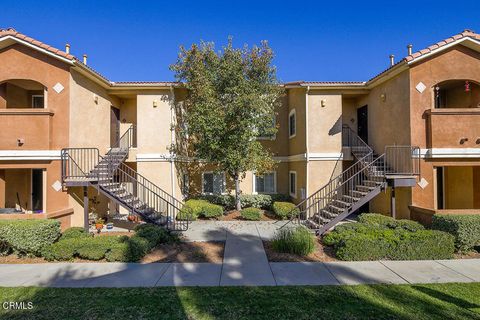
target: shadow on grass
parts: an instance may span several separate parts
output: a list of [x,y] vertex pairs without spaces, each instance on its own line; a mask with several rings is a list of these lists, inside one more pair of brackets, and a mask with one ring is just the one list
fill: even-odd
[[[57,264],[31,265],[24,275],[24,285],[38,286],[25,288],[0,288],[0,302],[33,302],[33,310],[0,310],[0,319],[202,319],[420,319],[480,319],[480,314],[471,309],[478,307],[480,296],[480,284],[418,285],[308,286],[260,287],[206,287],[219,284],[222,271],[221,265],[200,263],[183,265],[158,263],[140,264],[111,263],[101,272],[99,264],[84,263],[61,266]],[[375,276],[366,276],[363,272],[337,264],[336,268],[351,278],[372,283],[378,282]],[[259,239],[249,234],[236,234],[237,240],[253,242]],[[239,249],[230,256],[233,262],[245,255]],[[256,247],[249,253],[254,258],[260,253]],[[15,270],[1,274],[5,277],[15,276]],[[202,285],[202,287],[173,287],[173,285]],[[133,288],[104,288],[110,286],[121,286]],[[50,288],[64,286],[70,288]],[[166,286],[152,288],[156,285]]]

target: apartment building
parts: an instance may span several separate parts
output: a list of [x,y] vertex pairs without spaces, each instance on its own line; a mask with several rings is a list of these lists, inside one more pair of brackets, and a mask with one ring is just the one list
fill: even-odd
[[[290,195],[293,201],[308,210],[325,211],[325,215],[315,221],[319,225],[334,210],[342,210],[343,215],[333,212],[337,220],[356,209],[395,214],[396,217],[428,221],[433,213],[440,211],[480,213],[480,35],[468,30],[414,53],[410,45],[405,57],[367,82],[292,82],[283,84],[286,94],[275,120],[279,129],[275,137],[262,137],[262,142],[273,152],[278,163],[273,172],[260,176],[248,171],[241,184],[242,194],[265,193]],[[177,124],[174,105],[182,101],[186,94],[180,84],[169,82],[112,82],[91,68],[85,55],[82,60],[72,55],[68,44],[63,52],[11,29],[1,29],[0,34],[0,121],[0,209],[11,214],[0,214],[0,218],[37,219],[60,218],[63,227],[85,225],[88,213],[118,217],[133,212],[148,216],[151,212],[172,211],[161,223],[171,223],[180,204],[175,200],[201,193],[228,193],[233,186],[229,177],[208,165],[182,160],[170,150],[176,139]],[[341,199],[337,197],[348,184],[358,178],[364,185],[357,184]],[[383,169],[381,181],[364,177]]]

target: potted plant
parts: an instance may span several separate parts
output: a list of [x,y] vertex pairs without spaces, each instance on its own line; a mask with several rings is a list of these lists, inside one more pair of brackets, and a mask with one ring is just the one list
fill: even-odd
[[103,229],[104,225],[104,221],[105,223],[104,219],[100,218],[99,218],[95,220],[95,226],[96,230],[100,233],[100,231]]

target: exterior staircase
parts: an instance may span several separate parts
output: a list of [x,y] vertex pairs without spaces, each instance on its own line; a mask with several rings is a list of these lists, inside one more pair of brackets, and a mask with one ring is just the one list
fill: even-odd
[[389,186],[395,187],[397,178],[402,180],[401,186],[413,186],[419,173],[419,148],[408,146],[387,146],[385,154],[377,155],[373,149],[352,131],[348,126],[344,126],[342,131],[344,148],[349,148],[356,162],[337,176],[331,179],[326,185],[298,204],[292,212],[292,221],[305,225],[317,234],[321,235],[374,198]]
[[92,186],[115,203],[128,210],[130,215],[140,216],[143,221],[161,226],[171,231],[184,231],[188,229],[189,220],[176,220],[177,216],[183,207],[183,203],[128,166],[124,162],[127,158],[130,150],[136,143],[136,128],[132,125],[119,140],[104,156],[100,156],[98,148],[70,148],[62,149],[62,184],[64,188],[81,186],[85,187]]

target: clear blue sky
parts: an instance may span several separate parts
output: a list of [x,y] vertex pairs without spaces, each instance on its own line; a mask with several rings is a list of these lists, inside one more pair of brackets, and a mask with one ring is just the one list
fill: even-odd
[[275,63],[280,81],[306,80],[333,81],[366,80],[387,67],[389,53],[395,54],[397,59],[405,55],[407,43],[412,43],[415,49],[420,49],[467,28],[480,32],[480,1],[351,1],[330,1],[325,4],[321,1],[240,1],[236,2],[224,1],[90,1],[86,0],[70,1],[37,1],[26,0],[12,1],[0,0],[0,27],[13,27],[19,31],[56,47],[63,48],[66,41],[72,45],[72,53],[79,57],[84,53],[88,53],[90,65],[113,81],[154,80],[174,80],[168,66],[176,60],[179,45],[189,45],[200,40],[213,41],[219,47],[225,43],[228,36],[233,35],[235,45],[255,44],[262,40],[268,40],[276,55]]

